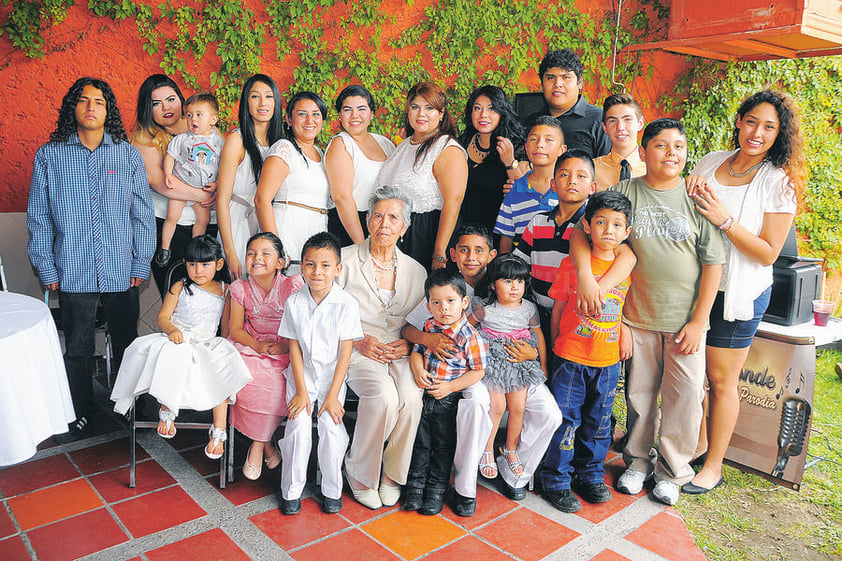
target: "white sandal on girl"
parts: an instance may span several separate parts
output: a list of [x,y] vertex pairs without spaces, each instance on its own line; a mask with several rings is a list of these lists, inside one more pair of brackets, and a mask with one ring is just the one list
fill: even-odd
[[[174,437],[176,433],[176,428],[174,424],[176,416],[172,410],[161,407],[159,410],[159,424],[157,430],[158,435],[166,439],[170,439]],[[162,431],[160,423],[164,423],[164,431]]]
[[210,459],[215,460],[221,458],[224,453],[224,445],[223,448],[223,452],[217,454],[213,452],[219,444],[227,441],[227,433],[224,429],[213,426],[209,429],[209,435],[210,441],[204,450],[206,456]]
[[484,478],[492,480],[497,478],[498,474],[498,470],[494,460],[494,456],[492,451],[484,451],[482,454],[481,461],[479,465],[480,473]]

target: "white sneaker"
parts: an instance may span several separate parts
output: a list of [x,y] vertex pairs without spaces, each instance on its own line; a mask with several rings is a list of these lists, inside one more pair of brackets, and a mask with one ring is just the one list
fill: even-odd
[[623,493],[631,495],[636,495],[642,491],[644,483],[652,478],[652,474],[646,474],[646,473],[630,469],[627,469],[619,478],[615,486],[616,490]]
[[658,501],[671,506],[677,502],[680,492],[680,486],[672,481],[662,480],[657,482],[653,490],[653,495]]

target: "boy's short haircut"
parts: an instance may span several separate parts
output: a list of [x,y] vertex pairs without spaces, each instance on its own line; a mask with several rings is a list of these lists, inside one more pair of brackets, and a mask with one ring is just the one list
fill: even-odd
[[605,99],[603,103],[603,107],[602,122],[605,123],[608,110],[612,107],[618,105],[628,105],[632,107],[639,119],[643,118],[642,110],[640,106],[633,96],[627,93],[622,93],[618,94],[612,94]]
[[484,225],[477,223],[468,223],[459,227],[456,231],[454,237],[456,241],[455,245],[459,245],[459,240],[464,236],[468,236],[473,235],[481,237],[486,241],[489,250],[494,249],[494,243],[491,231]]
[[527,132],[527,139],[534,128],[540,126],[546,126],[557,129],[561,136],[562,144],[564,144],[564,134],[563,129],[559,121],[554,117],[547,115],[541,115],[532,120],[532,121]]
[[545,73],[551,68],[559,68],[574,72],[577,77],[577,81],[581,81],[583,73],[583,66],[577,53],[569,49],[554,50],[548,51],[542,60],[539,66],[539,76],[542,80]]
[[675,129],[679,131],[686,139],[686,131],[684,126],[680,121],[670,118],[660,118],[653,121],[645,127],[640,144],[645,150],[650,140],[664,130]]
[[218,103],[216,97],[211,93],[207,91],[202,91],[190,96],[184,103],[185,108],[191,105],[199,103],[207,103],[213,108],[216,113],[218,113],[219,109]]
[[467,297],[467,292],[466,281],[459,271],[442,268],[433,271],[428,277],[425,282],[425,296],[429,302],[430,292],[433,287],[437,287],[452,286],[461,298]]
[[574,149],[565,152],[556,161],[554,169],[554,175],[557,173],[563,163],[568,160],[573,159],[579,159],[586,162],[591,175],[591,179],[593,182],[595,175],[595,170],[593,160],[590,155],[582,150]]
[[584,219],[590,223],[591,219],[599,210],[606,209],[622,213],[626,219],[626,226],[631,225],[632,219],[632,208],[631,201],[624,195],[616,191],[608,191],[596,192],[590,196],[586,205],[584,213]]
[[308,250],[313,249],[329,249],[336,255],[337,264],[341,263],[341,244],[336,236],[328,232],[320,232],[310,237],[304,244],[301,253],[301,259],[303,261]]

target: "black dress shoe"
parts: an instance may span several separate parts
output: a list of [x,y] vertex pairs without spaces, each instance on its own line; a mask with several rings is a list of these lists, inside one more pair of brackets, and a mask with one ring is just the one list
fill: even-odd
[[300,499],[288,500],[281,498],[280,510],[282,514],[287,515],[291,515],[298,514],[301,510],[301,503]]
[[341,511],[343,506],[342,498],[334,499],[326,497],[323,497],[322,508],[323,512],[328,514],[332,514],[337,513]]
[[474,498],[463,496],[454,490],[454,494],[452,502],[452,509],[455,514],[462,517],[469,517],[474,515],[476,510],[476,499]]
[[692,481],[685,484],[681,487],[682,492],[686,494],[693,495],[701,495],[707,493],[720,486],[724,484],[724,478],[721,477],[719,481],[711,488],[707,488],[696,485],[692,483]]
[[418,510],[419,514],[431,516],[439,514],[442,510],[444,501],[444,492],[427,492],[424,497],[422,505]]
[[560,490],[545,490],[543,493],[544,498],[555,508],[566,513],[573,513],[581,510],[582,505],[578,498],[573,493],[570,489],[564,489]]
[[502,494],[508,498],[512,500],[518,501],[523,500],[526,496],[526,487],[516,488],[511,486],[501,477],[498,478],[499,482],[498,487]]
[[609,501],[612,497],[610,490],[603,482],[589,483],[576,482],[574,485],[574,490],[581,498],[590,503],[603,503]]
[[703,466],[706,461],[707,455],[706,451],[689,462],[690,466],[695,467],[699,467]]
[[407,488],[404,509],[408,511],[418,511],[422,507],[423,503],[423,497],[421,489],[413,488]]

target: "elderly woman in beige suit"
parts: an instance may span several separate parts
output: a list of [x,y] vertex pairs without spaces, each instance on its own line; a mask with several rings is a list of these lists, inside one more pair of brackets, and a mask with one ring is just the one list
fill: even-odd
[[365,338],[355,343],[348,374],[348,385],[359,397],[358,415],[353,440],[346,459],[347,476],[355,499],[368,508],[375,509],[396,504],[400,494],[400,485],[405,484],[421,410],[422,392],[415,383],[409,364],[410,344],[399,336],[408,315],[424,297],[425,268],[396,248],[397,242],[409,226],[412,202],[405,193],[384,185],[371,196],[367,224],[370,236],[366,241],[342,249],[343,268],[337,282],[358,300]]

